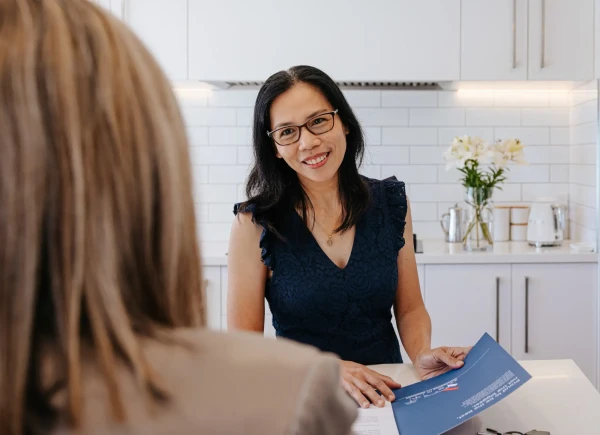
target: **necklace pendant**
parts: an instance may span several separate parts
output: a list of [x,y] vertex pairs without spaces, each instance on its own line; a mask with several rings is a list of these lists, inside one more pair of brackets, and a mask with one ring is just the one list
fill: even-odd
[[328,246],[332,246],[333,245],[333,241],[331,237],[332,236],[330,236],[326,243],[327,243]]

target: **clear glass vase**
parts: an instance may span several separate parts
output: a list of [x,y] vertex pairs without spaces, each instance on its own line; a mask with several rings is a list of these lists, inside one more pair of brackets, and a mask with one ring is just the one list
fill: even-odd
[[467,206],[466,215],[465,230],[463,238],[463,246],[466,251],[487,251],[493,249],[492,212],[492,189],[481,187],[468,187],[466,192],[465,199]]

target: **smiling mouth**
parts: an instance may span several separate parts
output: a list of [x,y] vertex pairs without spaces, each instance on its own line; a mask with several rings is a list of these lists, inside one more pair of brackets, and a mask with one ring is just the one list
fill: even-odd
[[303,161],[304,164],[311,167],[319,167],[323,165],[329,156],[331,152],[327,152],[325,153],[319,155],[319,156],[309,159]]

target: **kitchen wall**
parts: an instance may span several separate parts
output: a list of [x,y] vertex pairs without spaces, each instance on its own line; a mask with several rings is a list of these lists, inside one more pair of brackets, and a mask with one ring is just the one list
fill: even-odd
[[[478,135],[490,141],[500,138],[517,137],[526,145],[525,156],[530,165],[512,167],[502,191],[495,191],[495,203],[514,203],[529,202],[539,196],[554,195],[567,202],[570,184],[576,209],[570,218],[576,223],[573,234],[591,237],[591,175],[581,178],[578,169],[586,163],[586,175],[590,172],[590,128],[580,126],[591,121],[591,100],[584,101],[568,91],[407,91],[349,90],[344,93],[364,126],[368,144],[363,174],[377,178],[393,175],[407,183],[407,192],[411,201],[414,229],[420,239],[441,239],[443,234],[439,224],[439,216],[463,197],[463,188],[458,182],[459,172],[445,170],[442,154],[455,135]],[[190,137],[197,207],[204,254],[222,253],[229,236],[233,203],[244,199],[244,181],[252,158],[250,143],[252,110],[257,90],[202,91],[178,89],[177,93],[183,109]],[[570,153],[577,158],[570,166]],[[582,94],[589,94],[589,89],[582,89]],[[569,136],[571,124],[575,135]]]
[[571,92],[570,125],[570,166],[569,170],[570,190],[569,200],[570,238],[574,240],[583,240],[596,245],[596,212],[597,202],[596,173],[596,146],[598,111],[598,83],[594,80],[575,89]]

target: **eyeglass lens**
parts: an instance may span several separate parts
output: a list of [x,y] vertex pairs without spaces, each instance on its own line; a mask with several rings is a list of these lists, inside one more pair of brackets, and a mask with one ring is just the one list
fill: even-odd
[[[308,120],[306,124],[307,129],[313,134],[317,135],[325,133],[331,130],[334,125],[334,113],[325,114],[319,115]],[[301,127],[295,126],[289,126],[276,130],[273,134],[273,138],[279,145],[289,145],[299,140]]]

